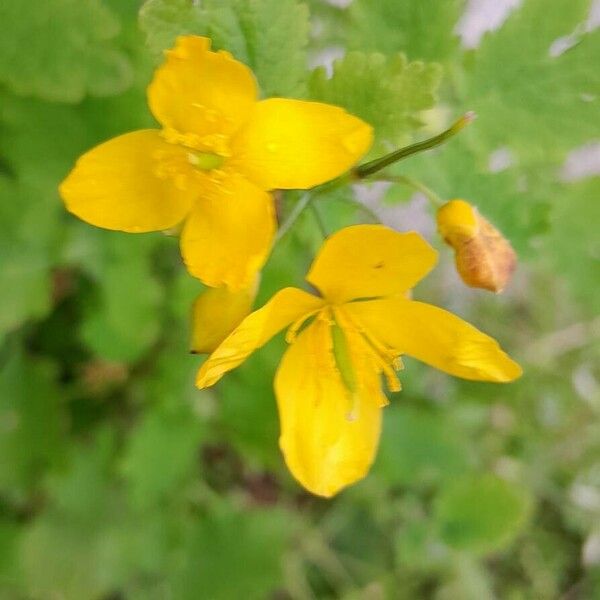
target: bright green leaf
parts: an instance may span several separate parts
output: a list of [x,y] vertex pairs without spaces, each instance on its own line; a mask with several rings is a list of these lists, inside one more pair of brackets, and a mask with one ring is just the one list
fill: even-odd
[[551,56],[551,45],[560,37],[572,34],[576,27],[586,19],[590,4],[589,0],[553,0],[551,11],[546,0],[525,0],[520,8],[516,9],[498,31],[484,36],[481,46],[471,55],[462,99],[467,107],[476,111],[479,117],[477,125],[490,149],[506,145],[526,160],[561,160],[568,149],[600,135],[600,122],[597,117],[600,103],[600,70],[590,66],[600,64],[600,30],[581,35],[575,46],[558,56]]
[[391,54],[397,52],[404,52],[413,60],[430,60],[445,61],[458,45],[458,39],[454,30],[464,4],[464,0],[420,0],[416,1],[380,0],[354,0],[348,9],[350,20],[347,36],[351,48],[364,51],[375,51]]
[[420,115],[421,111],[432,108],[436,102],[436,95],[441,77],[441,67],[436,63],[409,62],[402,53],[389,58],[381,54],[366,54],[359,52],[352,52],[334,63],[333,74],[329,79],[324,68],[320,67],[314,72],[309,83],[310,94],[313,99],[341,106],[371,124],[375,130],[375,137],[380,149],[384,144],[400,145],[409,141],[413,133],[423,125]]

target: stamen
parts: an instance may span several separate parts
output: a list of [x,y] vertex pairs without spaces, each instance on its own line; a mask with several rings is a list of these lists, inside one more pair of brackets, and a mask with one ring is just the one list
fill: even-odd
[[356,342],[362,346],[363,352],[370,356],[373,361],[375,366],[382,372],[386,380],[388,389],[392,392],[397,392],[401,390],[401,384],[396,374],[395,370],[400,370],[403,366],[400,356],[395,352],[383,344],[376,338],[365,328],[356,322],[348,312],[339,307],[334,308],[336,320],[348,331],[353,331],[356,335]]

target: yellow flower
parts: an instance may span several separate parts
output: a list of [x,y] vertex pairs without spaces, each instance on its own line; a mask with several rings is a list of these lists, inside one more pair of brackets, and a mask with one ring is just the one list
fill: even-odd
[[209,288],[200,294],[194,302],[192,312],[191,352],[200,354],[213,352],[220,344],[243,320],[250,312],[258,290],[259,276],[250,288],[244,288],[238,291],[232,291],[225,287]]
[[408,299],[408,291],[431,270],[437,259],[437,253],[416,233],[399,233],[381,225],[358,225],[344,229],[327,239],[305,279],[321,293],[316,296],[295,288],[284,288],[260,309],[249,315],[222,343],[200,368],[196,384],[202,388],[213,384],[226,372],[237,366],[278,332],[288,326],[287,340],[290,344],[278,369],[275,386],[281,425],[280,445],[289,469],[299,482],[315,494],[329,497],[366,474],[374,458],[380,434],[381,408],[388,403],[380,385],[380,374],[384,375],[391,391],[401,390],[395,371],[402,367],[400,355],[407,354],[455,376],[473,380],[508,382],[520,376],[522,368],[503,352],[496,341],[461,319],[435,306]]
[[268,256],[275,228],[274,204],[270,189],[312,188],[347,171],[371,146],[373,128],[340,108],[321,103],[275,98],[259,101],[257,83],[249,68],[224,51],[211,52],[209,39],[195,36],[178,37],[175,48],[167,52],[166,62],[157,70],[148,90],[149,107],[163,128],[134,131],[105,142],[83,155],[60,187],[60,192],[68,210],[83,220],[100,227],[131,232],[165,231],[184,221],[181,239],[181,252],[190,273],[212,287],[224,285],[234,290],[248,287]]

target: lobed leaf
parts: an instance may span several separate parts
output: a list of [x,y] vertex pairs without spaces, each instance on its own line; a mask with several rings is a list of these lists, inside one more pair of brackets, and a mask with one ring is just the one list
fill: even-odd
[[335,61],[332,74],[329,78],[324,67],[319,67],[313,72],[309,84],[310,96],[317,100],[341,106],[374,126],[376,142],[380,148],[388,144],[396,146],[408,142],[415,130],[423,126],[421,112],[433,107],[437,100],[437,92],[441,79],[442,69],[437,63],[409,62],[403,53],[388,57],[378,53],[366,54],[359,52],[350,52],[342,59]]

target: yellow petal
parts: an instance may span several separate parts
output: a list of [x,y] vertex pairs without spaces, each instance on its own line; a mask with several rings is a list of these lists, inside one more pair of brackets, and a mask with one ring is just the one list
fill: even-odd
[[171,128],[183,133],[208,134],[212,133],[231,134],[247,119],[257,98],[257,85],[251,70],[224,51],[210,52],[210,40],[204,37],[192,36],[180,36],[173,49],[167,52],[166,61],[155,73],[154,78],[148,89],[148,99],[151,110],[158,121],[166,128]]
[[200,294],[194,303],[192,313],[192,325],[191,350],[195,353],[212,353],[221,343],[243,320],[250,313],[257,291],[259,278],[257,276],[255,284],[247,288],[234,292],[225,287],[210,288]]
[[328,327],[324,321],[317,320],[301,333],[284,355],[275,379],[275,386],[281,426],[280,445],[287,465],[294,477],[307,489],[317,495],[330,497],[366,475],[374,459],[380,435],[382,398],[377,371],[359,372],[362,380],[352,398],[332,360]]
[[501,292],[509,281],[516,267],[516,254],[508,240],[480,214],[476,208],[463,200],[455,199],[446,203],[438,210],[437,217],[438,229],[447,244],[454,248],[456,268],[464,283],[471,287],[486,289],[495,292]]
[[194,190],[182,191],[176,188],[172,179],[158,176],[160,164],[159,157],[166,152],[172,153],[173,147],[166,143],[155,130],[141,130],[119,136],[94,148],[79,158],[74,168],[60,186],[60,193],[68,210],[83,220],[99,227],[130,232],[145,232],[167,229],[179,223],[190,210]]
[[313,102],[273,98],[256,103],[251,118],[232,141],[232,151],[238,168],[257,184],[266,189],[301,189],[310,188],[341,175],[351,167],[367,152],[372,142],[372,127],[336,106]]
[[319,289],[322,294],[331,301],[342,302],[357,298],[368,298],[395,295],[406,291],[411,288],[432,269],[437,260],[437,252],[416,232],[400,233],[382,225],[356,225],[340,230],[325,241],[307,276],[307,281]]
[[317,297],[295,288],[284,288],[275,294],[263,307],[247,316],[242,322],[223,342],[204,363],[198,373],[196,385],[201,388],[211,386],[227,372],[233,369],[243,362],[251,353],[262,346],[281,330],[306,315],[316,310],[323,305],[323,301]]
[[385,299],[347,304],[344,308],[364,327],[381,342],[403,354],[407,354],[450,374],[464,379],[500,382],[509,382],[519,377],[522,373],[521,367],[506,354],[495,340],[453,314],[432,305],[400,298]]
[[211,287],[227,286],[233,290],[238,290],[249,286],[267,258],[270,251],[276,226],[275,222],[273,198],[270,194],[258,188],[240,176],[231,173],[220,185],[211,186],[204,197],[198,201],[184,227],[181,238],[182,255],[190,273]]

